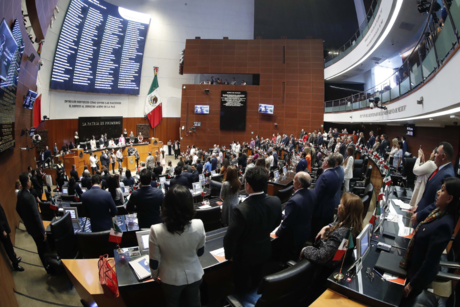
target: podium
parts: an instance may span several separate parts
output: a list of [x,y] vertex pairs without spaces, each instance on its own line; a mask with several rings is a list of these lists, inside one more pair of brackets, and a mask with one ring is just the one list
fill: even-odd
[[83,149],[72,149],[70,154],[65,155],[64,158],[64,165],[65,173],[69,175],[70,175],[70,171],[72,170],[72,165],[75,165],[79,176],[83,176],[82,175],[84,168],[84,166],[88,163],[85,163],[85,159],[83,153]]
[[136,171],[136,161],[135,156],[127,156],[126,159],[126,168],[130,170],[130,171],[135,173]]

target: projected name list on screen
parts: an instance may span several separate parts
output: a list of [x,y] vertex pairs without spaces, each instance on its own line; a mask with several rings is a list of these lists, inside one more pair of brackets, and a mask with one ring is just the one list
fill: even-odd
[[61,31],[56,51],[50,85],[51,89],[104,93],[139,95],[139,91],[142,63],[146,37],[150,20],[150,16],[124,9],[100,0],[71,0]]

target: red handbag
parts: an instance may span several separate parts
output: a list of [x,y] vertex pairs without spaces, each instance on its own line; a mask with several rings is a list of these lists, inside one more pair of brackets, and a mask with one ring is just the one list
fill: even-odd
[[114,262],[112,266],[108,261],[114,261],[113,259],[109,259],[107,254],[99,257],[98,265],[99,271],[99,277],[100,283],[106,296],[115,297],[119,297],[119,292],[116,272],[114,269]]

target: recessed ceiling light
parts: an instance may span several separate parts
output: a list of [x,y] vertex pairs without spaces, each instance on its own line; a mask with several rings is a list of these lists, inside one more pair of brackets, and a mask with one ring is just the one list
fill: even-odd
[[450,115],[450,118],[456,118],[456,115]]
[[429,118],[430,121],[434,120],[432,119],[434,118]]

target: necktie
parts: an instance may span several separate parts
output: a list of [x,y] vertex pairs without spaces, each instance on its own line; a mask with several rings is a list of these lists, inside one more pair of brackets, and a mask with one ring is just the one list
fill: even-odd
[[437,172],[438,172],[439,168],[437,168],[433,173],[429,179],[429,181],[434,177]]

